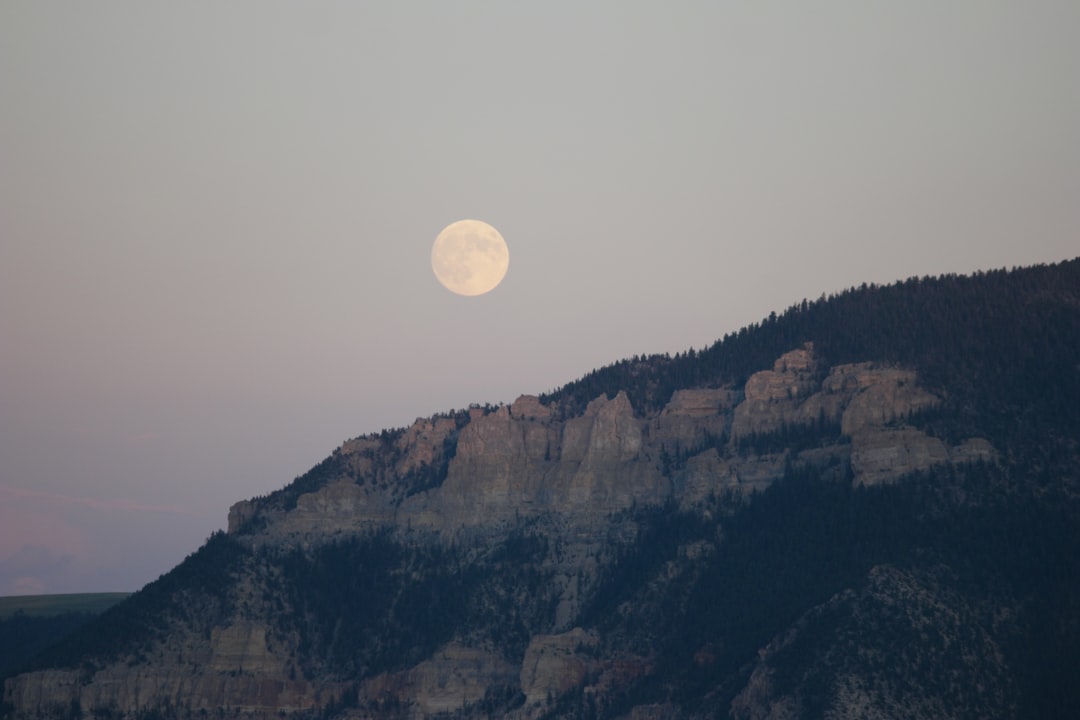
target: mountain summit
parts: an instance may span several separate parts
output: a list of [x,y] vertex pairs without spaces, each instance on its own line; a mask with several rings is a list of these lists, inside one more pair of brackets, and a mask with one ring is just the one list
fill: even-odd
[[1080,259],[1053,265],[862,287],[797,305],[696,352],[620,360],[552,393],[418,419],[412,426],[348,440],[313,469],[276,493],[235,503],[227,527],[177,567],[46,652],[4,683],[5,718],[714,718],[1071,718],[1080,700],[1073,677],[1080,656]]

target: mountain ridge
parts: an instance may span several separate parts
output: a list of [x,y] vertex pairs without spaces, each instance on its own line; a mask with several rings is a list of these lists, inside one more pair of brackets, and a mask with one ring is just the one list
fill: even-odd
[[[10,717],[272,715],[343,717],[785,717],[904,716],[904,707],[940,717],[1050,717],[1073,696],[1020,666],[1037,646],[1067,663],[1080,660],[1080,634],[1068,623],[1080,606],[1076,580],[1080,364],[1080,259],[1054,265],[866,286],[791,307],[699,351],[621,361],[547,394],[418,419],[412,426],[354,438],[285,488],[232,506],[228,533],[216,534],[186,561],[5,683],[4,700]],[[914,650],[862,639],[867,628],[883,626]]]

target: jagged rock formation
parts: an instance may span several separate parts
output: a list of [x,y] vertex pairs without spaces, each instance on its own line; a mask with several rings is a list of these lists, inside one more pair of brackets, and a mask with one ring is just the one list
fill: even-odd
[[[940,364],[899,362],[893,351],[850,357],[807,334],[736,380],[721,373],[662,392],[668,362],[676,371],[697,357],[613,367],[628,384],[591,395],[522,396],[510,404],[418,419],[411,427],[349,439],[304,477],[275,493],[234,504],[225,533],[32,670],[4,682],[4,703],[13,718],[106,714],[116,717],[444,717],[773,718],[800,717],[1013,717],[1034,704],[1014,666],[1026,657],[1015,640],[1044,595],[1027,596],[1011,575],[983,575],[969,533],[1005,533],[990,552],[1006,566],[1028,547],[1013,522],[1069,542],[1075,487],[1068,476],[1069,432],[1043,433],[1038,456],[992,424],[979,425],[967,381],[941,381]],[[1045,405],[1072,422],[1053,395],[994,406],[1034,419]],[[1042,478],[1037,493],[1020,490],[1019,457]],[[1061,292],[1061,305],[1076,319],[1080,293]],[[990,398],[1005,397],[1009,388],[979,386]],[[1064,591],[1048,616],[1062,618]],[[1069,582],[1041,569],[1040,582]],[[1044,515],[1043,498],[1056,498],[1053,513]],[[1080,658],[1067,642],[1057,656]],[[973,597],[969,584],[994,588]],[[793,323],[810,312],[792,310]]]
[[[875,484],[948,461],[993,461],[996,452],[986,440],[974,437],[953,448],[904,422],[907,417],[934,406],[940,399],[917,384],[915,372],[868,362],[837,366],[815,380],[820,371],[810,344],[777,358],[773,369],[754,373],[741,389],[728,388],[679,390],[656,417],[639,417],[624,393],[592,400],[581,416],[553,421],[553,410],[529,395],[489,412],[474,410],[457,436],[456,451],[441,485],[403,498],[399,485],[381,480],[436,463],[456,425],[450,418],[419,419],[386,448],[373,436],[346,441],[333,455],[349,473],[297,498],[295,508],[282,512],[273,499],[238,502],[229,512],[229,533],[238,533],[257,515],[267,521],[257,533],[281,542],[291,537],[361,531],[386,526],[425,528],[447,535],[479,525],[489,528],[555,512],[573,521],[585,521],[641,503],[656,504],[674,496],[681,502],[693,501],[675,488],[703,491],[761,489],[782,475],[785,461],[816,463],[829,453],[850,463],[857,483]],[[839,424],[835,444],[785,453],[780,457],[736,452],[740,440],[819,423]],[[664,457],[677,456],[691,471],[665,472]],[[693,478],[707,476],[707,489]]]

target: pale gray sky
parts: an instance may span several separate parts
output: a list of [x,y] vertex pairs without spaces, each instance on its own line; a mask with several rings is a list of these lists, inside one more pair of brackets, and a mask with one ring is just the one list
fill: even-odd
[[[328,454],[342,440],[445,410],[546,391],[625,356],[698,348],[794,302],[861,283],[1061,260],[1078,255],[1080,241],[1080,2],[855,2],[190,2],[9,0],[0,4],[0,594],[134,589],[174,565],[224,522],[229,503],[279,488]],[[511,267],[502,285],[489,295],[464,299],[441,288],[430,271],[430,246],[442,226],[462,218],[480,218],[499,229],[510,245]]]

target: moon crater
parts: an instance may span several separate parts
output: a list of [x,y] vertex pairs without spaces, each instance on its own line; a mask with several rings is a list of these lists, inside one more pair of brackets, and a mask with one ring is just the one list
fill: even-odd
[[495,228],[483,221],[467,219],[452,223],[443,229],[436,238],[432,250],[432,267],[437,280],[454,293],[466,296],[481,295],[494,289],[503,280],[509,265],[509,252],[505,240]]

